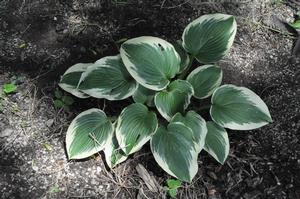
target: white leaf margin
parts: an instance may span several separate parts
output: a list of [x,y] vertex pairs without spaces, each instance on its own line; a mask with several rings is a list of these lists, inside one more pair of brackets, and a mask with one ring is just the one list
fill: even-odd
[[114,165],[112,165],[111,157],[114,151],[115,150],[122,150],[120,149],[115,149],[112,147],[113,145],[113,141],[114,137],[112,135],[111,137],[107,143],[106,144],[104,150],[105,158],[106,162],[110,169],[111,168],[112,168],[121,163],[125,161],[128,157],[129,156],[123,156],[118,160],[116,161]]
[[[178,92],[185,95],[186,99],[185,103],[183,105],[184,110],[186,110],[189,105],[190,105],[192,96],[194,95],[194,89],[193,87],[188,81],[184,80],[174,80],[177,81],[184,81],[184,83],[187,83],[188,87],[189,87],[191,92],[183,92],[179,89],[175,89],[167,93],[169,94],[173,92]],[[161,106],[157,106],[157,97],[160,93],[161,92],[157,92],[154,97],[154,102],[155,106],[160,114],[168,121],[170,121],[175,114],[172,116],[171,116],[166,112],[163,110]]]
[[[132,154],[140,150],[151,138],[154,135],[158,128],[158,124],[157,117],[155,113],[151,111],[149,111],[148,107],[140,103],[134,103],[123,109],[119,117],[118,116],[117,124],[115,130],[116,137],[118,141],[119,145],[122,150],[126,148],[125,143],[126,138],[122,132],[121,134],[120,127],[122,123],[122,115],[123,117],[125,110],[126,112],[128,107],[129,109],[131,105],[137,104],[141,105],[145,108],[147,108],[148,114],[154,114],[155,116],[156,121],[156,125],[153,132],[148,136],[144,136],[143,139],[139,140],[138,144],[133,147],[132,148],[129,154],[126,155],[128,155]],[[126,154],[125,151],[124,153]]]
[[[76,120],[79,118],[89,114],[93,112],[97,112],[106,116],[105,112],[102,111],[102,110],[95,108],[91,108],[93,109],[89,109],[81,113],[75,117],[68,128],[66,135],[66,139],[65,139],[67,154],[69,154],[69,151],[68,151],[72,142],[73,139],[74,141],[74,133],[72,133],[74,130],[76,126]],[[88,151],[85,152],[75,156],[69,157],[69,159],[81,159],[86,158],[94,154],[99,152],[105,148],[107,141],[106,139],[106,142],[102,143],[99,147],[99,143],[96,143],[96,145],[92,150]],[[108,140],[113,139],[111,138],[113,135],[114,129],[114,125],[111,124],[111,128],[110,135],[108,138]]]
[[[186,47],[184,36],[185,38],[186,33],[189,29],[202,23],[206,20],[212,20],[210,19],[221,20],[226,20],[235,16],[225,14],[217,13],[215,14],[209,14],[203,15],[193,21],[186,26],[182,35],[182,42],[183,40],[182,47],[183,45],[184,49],[188,49]],[[233,21],[232,29],[231,27],[230,32],[232,32],[232,35],[228,41],[226,48],[227,49],[224,53],[225,55],[229,51],[234,41],[237,30],[237,23],[235,19]]]
[[[169,84],[171,80],[168,80],[168,83],[161,87],[159,87],[156,85],[151,85],[146,82],[143,78],[140,78],[136,71],[137,70],[134,64],[130,60],[127,55],[126,51],[121,47],[120,50],[120,54],[122,58],[123,62],[131,76],[140,84],[146,88],[153,90],[158,91],[165,89]],[[174,54],[178,60],[179,66],[178,64],[178,69],[171,78],[175,77],[175,75],[179,72],[180,68],[180,64],[181,60],[180,56],[176,51],[173,45],[170,43],[160,38],[151,36],[142,36],[140,37],[134,38],[126,41],[127,44],[143,44],[145,43],[149,45],[153,46],[153,48],[157,48],[158,47],[153,44],[156,43],[160,43],[168,48],[169,48],[173,49],[174,53]]]
[[[77,89],[79,84],[76,85],[76,88],[68,84],[64,83],[58,83],[59,86],[64,90],[68,92],[77,97],[82,98],[88,98],[89,96],[82,92]],[[73,72],[80,72],[84,73],[90,65],[93,65],[93,63],[77,63],[66,70],[64,74],[63,73],[62,78],[63,76]],[[81,76],[82,78],[82,75]],[[80,80],[79,81],[80,83]]]
[[[165,171],[170,175],[176,178],[178,178],[170,169],[168,165],[164,160],[165,159],[161,158],[160,154],[156,153],[153,153],[154,150],[152,148],[152,138],[150,141],[150,145],[152,153],[154,157],[157,162],[163,169]],[[198,163],[197,161],[198,157],[198,153],[196,148],[194,151],[189,151],[193,154],[194,153],[195,154],[191,157],[195,157],[189,161],[189,162],[191,166],[189,170],[190,177],[189,182],[191,182],[193,178],[194,178],[198,171]],[[190,130],[192,135],[192,129],[189,127],[180,122],[175,122],[171,123],[167,126],[172,125],[181,125]],[[168,130],[168,127],[165,129]],[[195,149],[195,146],[194,147]]]
[[[214,92],[211,98],[211,102],[213,105],[213,100],[215,96],[214,96],[216,92],[224,87],[231,87],[244,93],[246,97],[247,95],[249,100],[255,103],[256,107],[264,112],[270,116],[270,114],[269,110],[267,106],[261,98],[255,93],[249,89],[245,87],[240,87],[230,84],[226,84],[217,88]],[[251,130],[259,128],[269,123],[270,122],[261,122],[257,123],[249,122],[242,124],[238,124],[235,122],[228,122],[226,123],[217,121],[213,116],[212,111],[212,105],[210,109],[210,114],[213,121],[222,127],[234,130]]]
[[[133,95],[135,91],[136,91],[138,87],[138,83],[136,82],[134,87],[125,95],[121,98],[117,98],[118,94],[114,95],[109,94],[105,94],[105,90],[104,92],[103,89],[96,88],[84,90],[80,91],[93,97],[98,98],[103,98],[109,100],[122,100],[127,98]],[[100,68],[109,68],[112,66],[107,65],[106,61],[109,59],[120,59],[121,63],[122,61],[120,55],[117,55],[113,56],[107,56],[102,58],[98,60],[93,64],[87,67],[86,71],[82,74],[81,78],[79,81],[78,85],[91,73],[95,70],[99,69]]]
[[[190,81],[188,80],[192,78],[200,72],[205,70],[209,68],[216,67],[220,68],[221,69],[219,66],[211,64],[207,64],[207,65],[200,66],[192,71],[188,76],[187,79],[188,83]],[[222,69],[220,75],[218,79],[211,87],[216,88],[212,90],[208,93],[208,94],[202,97],[201,98],[196,96],[195,91],[194,93],[194,97],[198,99],[204,99],[212,95],[215,90],[217,89],[216,87],[220,86],[222,82],[223,76],[223,72]]]
[[[225,155],[225,159],[223,161],[219,159],[215,152],[205,143],[204,148],[204,150],[216,160],[223,165],[229,154],[230,148],[230,144],[228,134],[226,130],[227,129],[225,129],[214,122],[212,121],[210,121],[206,122],[206,125],[213,125],[216,130],[220,132],[222,132],[219,137],[215,136],[216,137],[220,140],[219,138],[222,137],[223,140],[220,141],[226,141],[224,142],[229,144],[228,145],[226,144],[224,153]],[[207,128],[208,130],[208,127]]]

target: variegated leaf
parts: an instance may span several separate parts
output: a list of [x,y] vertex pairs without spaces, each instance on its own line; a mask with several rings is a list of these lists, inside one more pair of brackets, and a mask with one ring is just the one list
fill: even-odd
[[198,152],[195,147],[193,133],[191,128],[186,127],[183,123],[175,122],[176,123],[171,123],[165,128],[164,126],[160,126],[157,131],[153,136],[150,142],[151,150],[157,163],[158,163],[161,168],[169,174],[183,181],[191,182],[198,170],[198,166],[197,161]]
[[83,73],[85,72],[88,66],[92,65],[92,63],[79,63],[70,67],[63,75],[58,85],[64,90],[72,94],[77,97],[82,98],[88,98],[89,96],[79,90],[78,89],[78,84],[81,78],[82,74]]
[[121,100],[131,96],[135,91],[137,87],[137,83],[130,75],[127,71],[119,55],[115,56],[110,56],[102,58],[87,68],[86,72],[83,73],[79,84],[79,89],[83,92],[91,96],[98,98],[104,98],[110,100]]
[[145,36],[135,38],[128,40],[122,44],[120,51],[121,56],[124,63],[127,69],[132,76],[138,83],[147,88],[153,90],[161,90],[166,88],[172,78],[178,73],[180,65],[180,58],[178,54],[174,49],[173,45],[162,39],[155,37]]
[[249,130],[259,128],[273,121],[268,108],[261,98],[252,91],[244,87],[239,87],[232,85],[223,85],[216,90],[213,94],[211,101],[212,105],[210,111],[211,116],[214,122],[218,124],[223,127],[236,130]]
[[160,113],[165,119],[169,121],[177,112],[179,112],[183,113],[183,111],[187,108],[190,103],[190,100],[194,92],[193,88],[190,83],[184,80],[176,80],[170,84],[167,88],[168,89],[158,92],[155,96],[154,101],[157,108]]
[[139,84],[138,87],[132,97],[133,97],[133,99],[136,103],[140,103],[145,104],[150,107],[151,107],[155,106],[154,101],[154,97],[156,92],[153,90],[148,89]]
[[198,61],[202,63],[214,63],[218,61],[224,57],[227,53],[232,45],[236,34],[237,26],[236,22],[234,17],[230,15],[220,14],[208,14],[204,15],[193,21],[185,28],[182,38],[183,42],[183,46],[187,52],[195,56]]
[[93,108],[83,112],[76,117],[71,123],[67,131],[66,138],[66,148],[69,159],[81,159],[86,158],[104,149],[106,142],[110,140],[113,133],[114,129],[111,123],[106,116],[104,112],[98,109]]
[[148,108],[144,105],[139,103],[135,103],[130,105],[123,110],[120,115],[117,122],[116,133],[116,137],[121,148],[124,152],[128,155],[137,151],[147,142],[148,142],[157,129],[158,123],[156,115],[154,112],[148,110]]
[[117,164],[121,163],[127,159],[127,157],[125,153],[122,150],[119,145],[115,136],[112,136],[110,140],[107,143],[104,150],[105,158],[107,165],[111,168],[115,167]]
[[194,139],[196,148],[198,153],[203,149],[205,143],[205,139],[207,132],[206,122],[205,121],[200,115],[193,111],[189,111],[184,116],[180,113],[175,114],[171,121],[171,123],[174,122],[180,122],[184,124],[186,126],[192,129]]
[[179,73],[180,73],[186,69],[190,64],[191,60],[192,61],[189,54],[188,54],[182,46],[182,41],[178,40],[180,41],[175,42],[173,45],[176,51],[179,55],[181,59],[180,66],[180,68]]
[[223,75],[222,70],[221,68],[215,65],[204,65],[197,68],[190,73],[187,78],[187,81],[193,86],[194,90],[194,97],[198,98],[199,99],[203,99],[208,97],[211,96],[215,89],[221,85]]
[[229,153],[230,145],[227,132],[226,131],[223,127],[221,127],[213,122],[212,123],[211,121],[206,123],[208,131],[206,137],[204,148],[213,158],[222,164],[223,164],[227,158]]

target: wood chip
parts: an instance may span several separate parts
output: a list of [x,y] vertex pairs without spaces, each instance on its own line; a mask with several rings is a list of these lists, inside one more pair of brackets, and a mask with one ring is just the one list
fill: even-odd
[[143,165],[139,164],[136,167],[136,169],[139,175],[145,183],[149,190],[153,192],[158,192],[159,190],[159,188],[157,186],[158,183],[156,181],[154,177],[150,175],[148,171],[147,171]]

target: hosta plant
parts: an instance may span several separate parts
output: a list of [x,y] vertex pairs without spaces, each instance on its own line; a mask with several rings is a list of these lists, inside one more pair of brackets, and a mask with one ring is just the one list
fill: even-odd
[[[63,75],[59,84],[62,89],[80,98],[96,97],[114,101],[132,97],[132,103],[122,110],[118,118],[114,120],[107,116],[102,110],[95,108],[84,111],[73,120],[66,133],[66,151],[69,159],[79,159],[86,158],[103,150],[107,164],[111,168],[124,161],[132,154],[136,152],[149,142],[154,158],[160,167],[169,174],[183,181],[191,182],[198,170],[198,156],[203,149],[219,162],[223,164],[229,153],[229,141],[226,129],[239,130],[249,130],[261,127],[272,121],[268,108],[259,96],[249,89],[229,84],[221,85],[223,75],[221,67],[216,63],[227,54],[233,43],[237,28],[236,22],[233,16],[222,14],[208,14],[200,17],[192,22],[185,28],[181,40],[171,43],[157,37],[143,36],[127,40],[120,46],[120,54],[113,56],[104,57],[93,63],[81,63],[73,65]],[[209,112],[211,120],[206,122],[196,110],[188,109],[192,98],[200,100],[210,98],[211,103]]]

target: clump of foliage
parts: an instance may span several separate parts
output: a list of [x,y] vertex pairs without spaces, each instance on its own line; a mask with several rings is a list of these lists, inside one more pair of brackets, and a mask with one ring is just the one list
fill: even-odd
[[300,12],[299,10],[296,14],[294,22],[288,24],[290,24],[290,26],[292,26],[295,30],[299,30],[300,28]]
[[4,84],[2,88],[2,89],[4,93],[5,94],[9,94],[13,93],[17,90],[17,86],[13,83],[7,83],[9,84]]
[[14,84],[16,83],[11,82],[13,83],[8,83],[3,85],[0,89],[0,112],[3,112],[4,108],[3,105],[3,101],[5,98],[5,96],[13,93],[16,92],[17,88],[18,87]]
[[[233,43],[237,28],[236,22],[233,16],[222,14],[209,14],[192,21],[184,30],[181,41],[173,44],[157,37],[145,36],[129,39],[121,45],[120,55],[104,57],[93,63],[81,63],[73,65],[64,73],[59,84],[62,89],[80,98],[96,97],[111,100],[121,100],[132,97],[134,102],[125,108],[116,120],[112,120],[101,110],[94,108],[83,112],[74,119],[67,130],[66,139],[66,148],[69,159],[79,159],[86,158],[104,149],[106,161],[111,168],[126,160],[129,155],[136,152],[145,144],[150,141],[151,150],[156,161],[162,169],[172,176],[183,181],[191,182],[198,170],[197,156],[203,149],[219,162],[223,164],[229,154],[229,144],[228,135],[225,128],[236,130],[249,130],[261,127],[272,121],[268,108],[261,98],[252,91],[244,87],[227,84],[221,86],[223,73],[221,68],[216,63],[226,55]],[[211,97],[210,115],[212,121],[205,121],[196,111],[188,109],[192,96],[199,100]],[[193,68],[194,58],[198,63],[198,67]],[[163,118],[158,120],[159,114]]]
[[167,182],[167,186],[165,186],[165,188],[170,196],[173,198],[176,198],[177,193],[177,189],[180,188],[181,184],[181,181],[179,180],[172,179],[168,179]]
[[67,111],[71,110],[70,109],[70,106],[74,103],[74,99],[70,96],[68,95],[64,95],[62,91],[56,90],[54,94],[55,98],[53,103],[54,103],[55,108],[60,109],[62,108],[63,109]]

